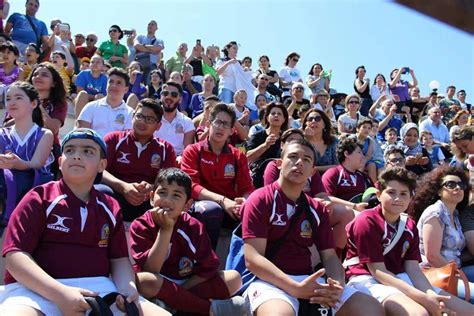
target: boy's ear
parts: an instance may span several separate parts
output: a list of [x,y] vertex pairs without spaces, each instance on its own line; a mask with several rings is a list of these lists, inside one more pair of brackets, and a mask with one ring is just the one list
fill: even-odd
[[155,130],[156,131],[157,131],[161,128],[162,124],[163,123],[159,122],[158,121],[157,126]]
[[100,161],[99,168],[98,172],[101,173],[106,169],[107,165],[107,159],[101,159]]
[[155,191],[153,190],[151,191],[150,191],[149,195],[150,195],[149,197],[151,206],[154,207],[153,204],[154,206],[154,195]]
[[191,197],[185,204],[183,207],[183,212],[188,212],[188,211],[192,206],[194,202],[194,201]]
[[282,159],[276,159],[276,164],[278,169],[281,170],[282,163]]
[[380,190],[377,190],[376,193],[377,198],[379,201],[380,203],[380,197],[381,193]]

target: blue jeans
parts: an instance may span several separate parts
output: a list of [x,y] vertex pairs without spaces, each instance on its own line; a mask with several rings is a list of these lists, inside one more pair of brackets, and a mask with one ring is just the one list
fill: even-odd
[[234,92],[226,88],[222,88],[219,92],[218,98],[224,103],[228,104],[233,102]]
[[[469,299],[470,303],[474,303],[474,265],[470,265],[472,266],[466,266],[461,268],[461,269],[465,274],[467,278],[469,281],[470,297]],[[462,280],[459,280],[458,285],[458,297],[465,299],[465,288],[464,284]]]

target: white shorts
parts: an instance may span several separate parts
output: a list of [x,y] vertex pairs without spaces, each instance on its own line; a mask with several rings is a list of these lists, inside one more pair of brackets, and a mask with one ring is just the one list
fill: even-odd
[[[375,298],[381,303],[391,295],[396,294],[403,294],[402,292],[394,287],[390,286],[384,285],[379,282],[371,275],[360,275],[351,277],[347,285],[354,288]],[[401,273],[396,275],[398,278],[413,287],[413,283],[407,273]],[[434,287],[433,288],[434,291],[439,294],[441,289]]]
[[[17,282],[6,285],[4,291],[0,292],[0,316],[3,307],[18,305],[24,305],[29,306],[39,311],[48,316],[61,316],[62,314],[56,305],[42,296],[32,291],[21,284]],[[68,286],[84,288],[99,293],[100,297],[112,292],[116,292],[117,290],[115,285],[112,280],[106,277],[87,277],[83,278],[57,279],[58,282]],[[114,304],[111,308],[114,315],[123,315],[123,313],[118,310]],[[144,302],[146,300],[140,297],[140,302]]]
[[[287,302],[293,309],[297,316],[299,308],[299,303],[297,298],[293,297],[284,291],[273,285],[262,280],[257,279],[256,281],[252,282],[244,293],[243,296],[249,304],[252,315],[258,307],[264,303],[271,300],[281,300]],[[353,294],[358,291],[354,288],[345,286],[342,294],[336,307],[332,308],[333,316]],[[299,283],[309,276],[307,275],[288,275],[288,276]],[[316,280],[317,282],[322,284],[326,284],[325,279],[321,277]]]

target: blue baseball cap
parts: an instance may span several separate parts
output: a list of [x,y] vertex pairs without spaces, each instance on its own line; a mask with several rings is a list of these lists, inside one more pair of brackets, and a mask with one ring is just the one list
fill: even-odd
[[103,139],[97,132],[92,129],[86,128],[80,128],[73,130],[64,136],[64,137],[61,143],[61,151],[63,151],[65,144],[69,141],[73,139],[89,139],[93,141],[97,144],[98,144],[102,152],[103,156],[106,156],[107,152],[107,147],[105,142]]

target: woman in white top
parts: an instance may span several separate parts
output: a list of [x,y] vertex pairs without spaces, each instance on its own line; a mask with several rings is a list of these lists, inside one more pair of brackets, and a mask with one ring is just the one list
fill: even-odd
[[296,67],[300,57],[299,53],[293,52],[286,57],[285,62],[285,66],[281,69],[279,73],[280,81],[280,88],[283,92],[282,97],[290,96],[290,91],[293,83],[299,82],[303,82],[300,71]]
[[359,113],[361,99],[358,95],[354,94],[346,97],[345,102],[346,109],[346,113],[345,113],[338,117],[337,123],[338,133],[340,134],[344,133],[348,133],[352,134],[355,133],[356,128],[358,120],[366,118]]
[[370,90],[370,93],[372,100],[376,100],[383,94],[387,96],[390,95],[390,91],[387,83],[385,78],[382,74],[378,73],[375,78],[373,85]]
[[218,74],[220,79],[219,84],[219,97],[221,101],[227,104],[233,102],[234,93],[237,90],[235,74],[242,68],[237,58],[238,46],[237,42],[231,41],[224,47],[223,52],[225,57],[216,64],[216,70]]

